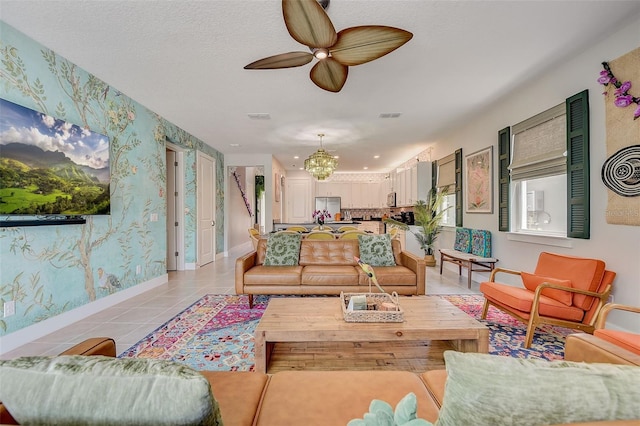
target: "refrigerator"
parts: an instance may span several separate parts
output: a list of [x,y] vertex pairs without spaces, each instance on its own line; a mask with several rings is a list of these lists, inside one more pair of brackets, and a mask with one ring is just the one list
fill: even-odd
[[332,215],[329,221],[335,221],[335,214],[340,212],[341,208],[341,197],[315,197],[315,210],[319,210],[321,211],[325,209]]

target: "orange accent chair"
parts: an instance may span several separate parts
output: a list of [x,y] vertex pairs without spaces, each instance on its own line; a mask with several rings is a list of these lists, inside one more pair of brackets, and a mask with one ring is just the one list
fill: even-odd
[[640,308],[619,304],[609,303],[603,307],[598,317],[593,335],[603,340],[607,341],[625,349],[638,355],[640,355],[640,334],[633,333],[619,330],[605,329],[607,317],[611,311],[616,310],[625,311],[635,313],[640,313]]
[[[480,290],[485,297],[482,318],[486,318],[489,306],[493,306],[528,325],[524,348],[529,348],[532,342],[535,329],[539,324],[548,324],[580,330],[593,334],[598,315],[608,299],[616,273],[605,269],[605,262],[601,260],[585,258],[542,252],[539,257],[534,274],[502,268],[497,268],[492,271],[489,281],[480,283]],[[502,272],[521,276],[524,288],[495,282],[496,275]]]

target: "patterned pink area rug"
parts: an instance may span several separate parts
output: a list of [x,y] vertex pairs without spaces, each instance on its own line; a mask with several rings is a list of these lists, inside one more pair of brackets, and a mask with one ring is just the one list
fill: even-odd
[[119,357],[151,358],[171,360],[185,364],[197,370],[222,371],[253,371],[254,363],[254,331],[268,303],[268,297],[260,296],[254,298],[254,309],[249,309],[248,296],[222,295],[206,295],[157,329],[120,355]]
[[[206,295],[121,354],[119,358],[151,358],[172,360],[189,366],[197,370],[222,371],[254,371],[254,331],[268,303],[269,296],[255,296],[253,309],[248,309],[248,296],[222,295]],[[513,318],[491,307],[487,320],[483,322],[490,328],[490,353],[499,355],[523,358],[562,359],[564,351],[564,340],[570,330],[547,326],[537,329],[531,349],[523,349],[523,345],[526,328]],[[443,297],[474,318],[479,319],[482,307],[483,297],[476,295],[448,295]]]

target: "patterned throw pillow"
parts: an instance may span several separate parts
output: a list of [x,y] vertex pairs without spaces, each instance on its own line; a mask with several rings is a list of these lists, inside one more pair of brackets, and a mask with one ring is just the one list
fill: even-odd
[[490,231],[484,230],[479,230],[473,229],[471,233],[472,244],[471,251],[472,254],[480,257],[489,258],[491,257],[491,235]]
[[0,362],[0,399],[20,424],[143,425],[223,425],[218,404],[212,393],[209,381],[201,374],[187,366],[166,360],[152,359],[120,359],[101,356],[24,357]]
[[299,264],[299,258],[302,234],[277,233],[272,235],[268,238],[264,265],[271,266],[295,266]]
[[454,250],[459,251],[465,253],[469,253],[471,250],[471,229],[458,227],[456,230],[454,248]]
[[389,234],[382,234],[380,235],[359,235],[358,238],[360,256],[361,261],[372,266],[396,266],[391,243],[391,239]]

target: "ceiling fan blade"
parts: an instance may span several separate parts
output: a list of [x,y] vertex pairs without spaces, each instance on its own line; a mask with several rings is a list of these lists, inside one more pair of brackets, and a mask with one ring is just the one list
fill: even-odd
[[323,9],[316,0],[283,0],[282,5],[285,24],[291,36],[300,43],[313,48],[328,48],[336,42],[337,36],[335,29],[331,21]]
[[310,78],[317,86],[325,90],[333,92],[339,92],[346,82],[348,73],[348,67],[343,65],[336,61],[330,58],[318,61],[318,63],[310,70]]
[[413,34],[407,31],[397,28],[385,26],[360,26],[344,29],[338,33],[338,41],[330,49],[331,56],[337,61],[347,66],[352,66],[362,64],[379,58],[402,46],[412,38]]
[[288,53],[280,54],[261,59],[251,63],[245,66],[244,69],[276,69],[296,67],[308,64],[313,58],[312,54],[308,52],[290,52]]

